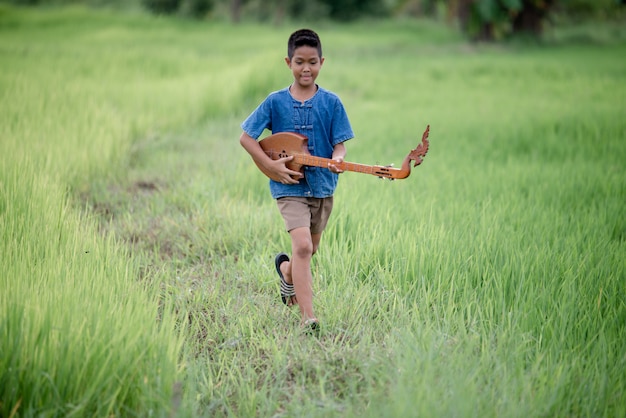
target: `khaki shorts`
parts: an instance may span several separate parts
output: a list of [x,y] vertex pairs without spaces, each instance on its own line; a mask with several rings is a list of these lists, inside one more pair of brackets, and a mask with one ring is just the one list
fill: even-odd
[[277,204],[280,212],[284,220],[287,231],[290,231],[296,228],[303,227],[309,227],[312,234],[317,234],[322,233],[326,226],[333,207],[333,196],[326,198],[286,197],[277,199]]

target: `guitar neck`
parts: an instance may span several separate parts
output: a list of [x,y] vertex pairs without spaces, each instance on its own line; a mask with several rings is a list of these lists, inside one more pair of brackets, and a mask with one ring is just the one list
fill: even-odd
[[330,163],[341,169],[341,170],[360,173],[369,174],[384,178],[397,178],[397,173],[401,171],[401,170],[388,167],[368,165],[348,162],[343,162],[339,163],[331,159],[302,154],[294,155],[294,162],[304,165],[324,168],[328,168]]

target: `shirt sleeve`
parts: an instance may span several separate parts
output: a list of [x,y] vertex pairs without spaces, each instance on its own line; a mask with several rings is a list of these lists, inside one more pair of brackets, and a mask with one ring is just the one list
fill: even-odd
[[246,119],[241,125],[241,128],[250,136],[255,139],[259,138],[265,129],[272,129],[271,113],[272,115],[271,108],[272,107],[269,95]]
[[337,97],[334,108],[331,129],[332,146],[334,146],[347,140],[354,138],[354,134],[345,109],[340,99]]

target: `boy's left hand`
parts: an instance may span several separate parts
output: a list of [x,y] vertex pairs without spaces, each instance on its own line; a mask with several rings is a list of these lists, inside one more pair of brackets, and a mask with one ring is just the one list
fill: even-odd
[[343,161],[343,157],[336,157],[331,160],[335,162],[338,164],[334,164],[331,162],[329,162],[328,167],[329,170],[334,173],[339,174],[343,172],[345,170],[343,170],[339,167]]

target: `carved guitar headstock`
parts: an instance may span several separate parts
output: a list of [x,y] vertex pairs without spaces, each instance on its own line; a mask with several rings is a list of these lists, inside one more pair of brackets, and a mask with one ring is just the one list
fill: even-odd
[[429,135],[429,130],[430,126],[428,124],[427,127],[423,134],[421,142],[416,148],[409,153],[408,157],[410,161],[414,161],[413,168],[422,163],[424,157],[428,151],[429,145],[428,137]]

